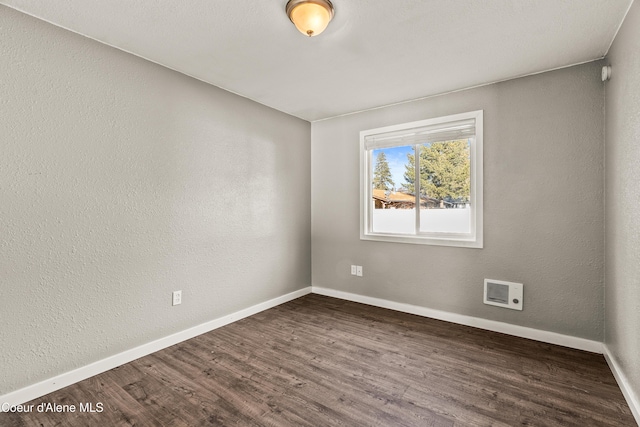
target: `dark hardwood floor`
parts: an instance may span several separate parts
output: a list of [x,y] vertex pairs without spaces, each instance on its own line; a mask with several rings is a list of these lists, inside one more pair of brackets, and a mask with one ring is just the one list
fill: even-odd
[[140,359],[35,400],[30,404],[51,403],[73,405],[102,403],[104,411],[93,413],[62,413],[0,414],[0,425],[7,426],[314,426],[636,426],[633,417],[603,357],[599,355],[316,295],[308,295]]

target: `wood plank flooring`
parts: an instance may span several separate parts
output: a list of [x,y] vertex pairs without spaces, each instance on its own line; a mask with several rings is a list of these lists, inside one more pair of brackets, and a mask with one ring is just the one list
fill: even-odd
[[60,413],[0,414],[0,425],[7,426],[446,426],[636,426],[635,422],[603,356],[312,294],[271,309],[140,359],[35,400],[29,404],[51,403],[75,405],[101,402],[104,409],[98,413]]

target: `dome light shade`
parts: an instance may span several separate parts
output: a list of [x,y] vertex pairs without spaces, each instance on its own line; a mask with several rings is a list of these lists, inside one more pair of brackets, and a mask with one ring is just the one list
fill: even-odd
[[318,35],[324,31],[334,15],[334,11],[332,3],[328,0],[289,0],[286,6],[286,12],[289,18],[300,32],[310,37]]

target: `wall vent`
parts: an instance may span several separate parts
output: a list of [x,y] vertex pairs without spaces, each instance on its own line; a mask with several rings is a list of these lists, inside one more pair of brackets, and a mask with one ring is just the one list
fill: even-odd
[[523,310],[523,284],[490,279],[484,279],[484,303],[490,305],[517,310]]

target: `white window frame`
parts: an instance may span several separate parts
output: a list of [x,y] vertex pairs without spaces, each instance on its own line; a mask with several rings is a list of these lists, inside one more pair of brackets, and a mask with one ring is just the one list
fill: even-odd
[[[483,248],[483,110],[469,112],[424,120],[361,131],[360,136],[360,239],[388,242],[478,248]],[[373,199],[373,192],[371,183],[372,169],[372,155],[373,149],[366,150],[365,140],[369,137],[392,132],[399,133],[406,132],[409,136],[415,129],[430,126],[446,128],[452,122],[475,119],[475,138],[470,138],[470,220],[470,233],[452,233],[420,232],[417,226],[415,234],[401,234],[376,232],[372,231]],[[416,215],[416,222],[419,221],[419,211]]]

